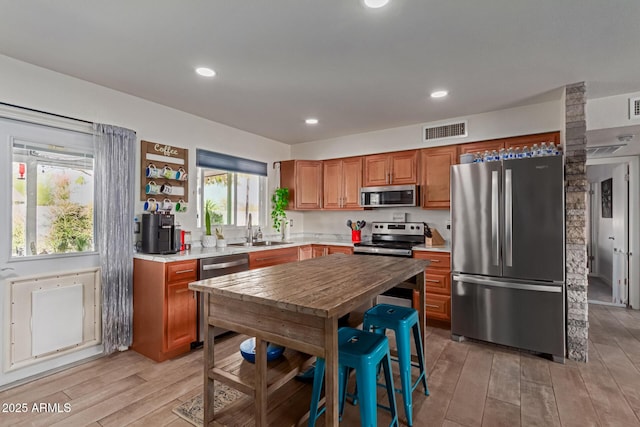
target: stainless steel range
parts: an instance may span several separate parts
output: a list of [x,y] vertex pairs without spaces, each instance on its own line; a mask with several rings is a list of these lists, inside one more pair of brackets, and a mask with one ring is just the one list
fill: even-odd
[[412,247],[417,245],[424,244],[425,240],[424,233],[425,228],[424,223],[418,222],[374,222],[372,225],[373,232],[371,241],[362,242],[354,244],[354,254],[379,255],[386,255],[408,257],[412,257]]
[[[371,241],[363,242],[354,244],[354,254],[359,255],[380,255],[404,257],[412,257],[412,247],[417,245],[424,244],[425,240],[424,232],[425,228],[424,223],[414,222],[374,222],[372,225],[373,232]],[[412,306],[413,294],[412,286],[404,286],[400,285],[389,290],[377,297],[377,304],[384,303],[410,307]]]

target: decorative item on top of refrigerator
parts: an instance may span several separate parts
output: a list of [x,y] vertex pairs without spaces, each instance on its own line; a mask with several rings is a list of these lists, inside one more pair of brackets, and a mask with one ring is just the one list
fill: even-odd
[[[496,150],[473,153],[473,163],[480,163],[504,160],[529,158],[533,157],[556,156],[562,156],[562,145],[556,145],[551,141],[548,142],[543,142],[539,145],[535,144],[530,148],[527,146],[512,148],[514,147],[504,148]],[[460,163],[468,163],[462,157],[468,155],[463,153],[460,157]]]

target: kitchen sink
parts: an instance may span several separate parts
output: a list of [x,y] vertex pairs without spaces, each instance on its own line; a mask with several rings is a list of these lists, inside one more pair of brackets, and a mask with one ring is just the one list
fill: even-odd
[[227,246],[242,247],[250,247],[255,246],[253,247],[270,246],[275,246],[287,244],[289,244],[292,242],[282,241],[258,241],[260,242],[246,243],[248,242],[230,244]]

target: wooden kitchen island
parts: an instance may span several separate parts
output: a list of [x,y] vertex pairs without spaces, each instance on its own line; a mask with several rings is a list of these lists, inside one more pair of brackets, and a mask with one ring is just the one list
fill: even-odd
[[[281,426],[295,425],[307,415],[310,402],[310,387],[291,379],[311,362],[311,355],[326,358],[325,386],[326,426],[338,426],[338,359],[337,342],[338,318],[372,301],[379,294],[399,284],[416,288],[420,296],[420,324],[424,335],[425,327],[424,270],[429,261],[417,259],[382,256],[352,256],[337,254],[302,261],[278,265],[191,283],[188,288],[205,293],[207,300],[205,315],[209,325],[209,332],[205,334],[204,377],[204,426],[214,425],[214,418],[223,425],[232,420],[234,425],[254,424],[260,427],[271,424]],[[213,325],[256,337],[256,361],[255,366],[243,360],[239,352],[221,361],[214,360]],[[214,414],[214,380],[227,384],[254,398],[249,404],[226,407],[218,414]],[[266,363],[266,349],[268,342],[284,345],[287,349],[282,359]],[[232,410],[236,412],[232,415],[224,413]]]

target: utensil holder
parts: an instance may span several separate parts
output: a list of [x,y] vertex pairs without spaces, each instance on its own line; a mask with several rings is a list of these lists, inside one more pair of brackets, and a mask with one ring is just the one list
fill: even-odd
[[429,247],[434,246],[443,246],[445,243],[445,241],[438,231],[434,228],[431,228],[432,236],[431,238],[425,237],[425,246]]
[[352,230],[352,242],[356,243],[361,242],[361,230]]

